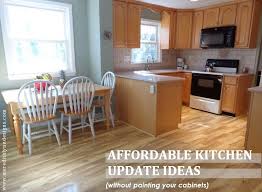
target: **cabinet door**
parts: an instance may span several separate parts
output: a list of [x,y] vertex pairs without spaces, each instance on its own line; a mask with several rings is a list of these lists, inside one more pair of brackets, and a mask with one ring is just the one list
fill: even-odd
[[176,27],[177,13],[175,12],[172,13],[171,23],[172,27],[171,28],[171,48],[175,48],[176,36]]
[[219,24],[222,25],[234,25],[236,20],[236,13],[237,5],[233,4],[235,5],[232,5],[224,6],[220,8],[219,19]]
[[251,25],[252,13],[252,5],[253,5],[252,1],[246,1],[248,2],[239,3],[237,7],[237,11],[236,24],[237,27],[236,36],[235,46],[239,48],[244,48],[249,46],[250,29]]
[[183,102],[185,105],[189,105],[190,101],[191,88],[192,74],[190,73],[184,73],[185,82],[184,87],[183,98]]
[[194,11],[193,18],[193,25],[192,42],[192,48],[200,48],[200,40],[201,30],[203,26],[203,11],[196,11],[195,13]]
[[222,111],[231,113],[235,113],[235,103],[237,88],[235,85],[224,84],[223,89],[222,106]]
[[212,8],[204,10],[204,20],[203,27],[205,28],[218,26],[219,24],[219,8]]
[[126,15],[127,7],[126,3],[123,2],[113,1],[113,43],[114,47],[121,48],[126,47]]
[[193,16],[192,12],[177,12],[176,32],[176,37],[175,48],[189,48],[191,47],[192,29],[192,24]]
[[140,48],[140,34],[141,16],[141,7],[138,5],[132,4],[128,4],[127,19],[127,47],[130,48]]
[[170,49],[172,45],[171,46],[172,40],[171,42],[172,25],[172,12],[163,11],[161,14],[161,37],[160,48],[163,49]]

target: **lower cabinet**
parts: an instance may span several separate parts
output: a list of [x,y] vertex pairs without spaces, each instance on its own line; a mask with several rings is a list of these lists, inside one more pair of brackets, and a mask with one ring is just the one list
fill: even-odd
[[248,150],[252,150],[253,153],[262,153],[262,144],[261,140],[262,130],[261,128],[262,120],[261,116],[262,112],[262,93],[260,87],[255,87],[250,89],[251,93],[250,106],[248,116],[247,124],[247,128],[245,140],[245,149]]
[[233,114],[237,116],[239,115],[246,114],[248,110],[249,96],[248,90],[252,85],[253,75],[242,75],[238,76],[225,76],[224,79],[222,93],[222,110],[223,112],[227,112]]
[[183,87],[183,96],[182,100],[184,105],[189,106],[190,98],[191,89],[192,73],[188,72],[175,72],[173,73],[160,74],[158,75],[163,75],[177,77],[184,78]]
[[235,103],[237,91],[237,89],[236,85],[225,84],[223,87],[223,91],[222,104],[222,109],[224,112],[235,113]]

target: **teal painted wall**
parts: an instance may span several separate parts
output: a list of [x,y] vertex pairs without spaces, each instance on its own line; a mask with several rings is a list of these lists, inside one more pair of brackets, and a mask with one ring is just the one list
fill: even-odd
[[101,59],[100,54],[101,56],[100,36],[100,26],[99,5],[99,1],[97,0],[87,0],[87,22],[88,30],[86,35],[88,39],[88,53],[89,61],[88,65],[89,77],[95,81],[95,82],[99,82],[101,78]]
[[102,65],[101,71],[103,75],[106,71],[112,71],[113,69],[113,41],[111,40],[105,40],[103,36],[105,31],[113,32],[112,12],[112,0],[100,0],[100,23],[101,39],[101,43],[100,41],[101,47],[101,55],[103,55],[101,58],[101,67]]
[[89,76],[96,82],[100,82],[103,75],[106,71],[112,71],[113,67],[113,53],[112,40],[104,40],[104,31],[108,31],[112,32],[112,0],[87,0],[87,7],[88,29],[88,44],[89,52],[88,50],[89,56]]

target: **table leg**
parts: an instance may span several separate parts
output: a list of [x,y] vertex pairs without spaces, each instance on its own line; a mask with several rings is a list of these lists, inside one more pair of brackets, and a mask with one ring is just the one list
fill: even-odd
[[106,94],[104,98],[105,98],[105,107],[106,121],[106,126],[108,130],[110,127],[110,94]]
[[15,133],[17,146],[19,154],[23,154],[23,145],[21,139],[21,133],[20,120],[18,112],[18,108],[16,103],[10,103],[11,112],[13,116],[13,122]]
[[9,103],[7,106],[7,112],[8,116],[9,124],[10,129],[15,136],[15,131],[14,127],[13,116],[11,111],[11,107]]

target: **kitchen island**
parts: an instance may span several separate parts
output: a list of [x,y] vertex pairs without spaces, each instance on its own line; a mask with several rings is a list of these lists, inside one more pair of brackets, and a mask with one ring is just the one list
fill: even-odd
[[116,118],[119,120],[134,126],[142,131],[151,135],[156,136],[169,132],[178,128],[178,125],[181,121],[183,82],[184,78],[156,75],[146,71],[136,71],[134,72],[129,72],[117,73],[116,88],[115,92],[116,94]]
[[262,143],[261,141],[262,129],[261,125],[262,121],[261,117],[262,109],[262,87],[253,87],[248,89],[251,93],[251,97],[249,111],[248,115],[247,128],[245,140],[245,149],[248,150],[252,150],[252,152],[257,153],[262,153]]

